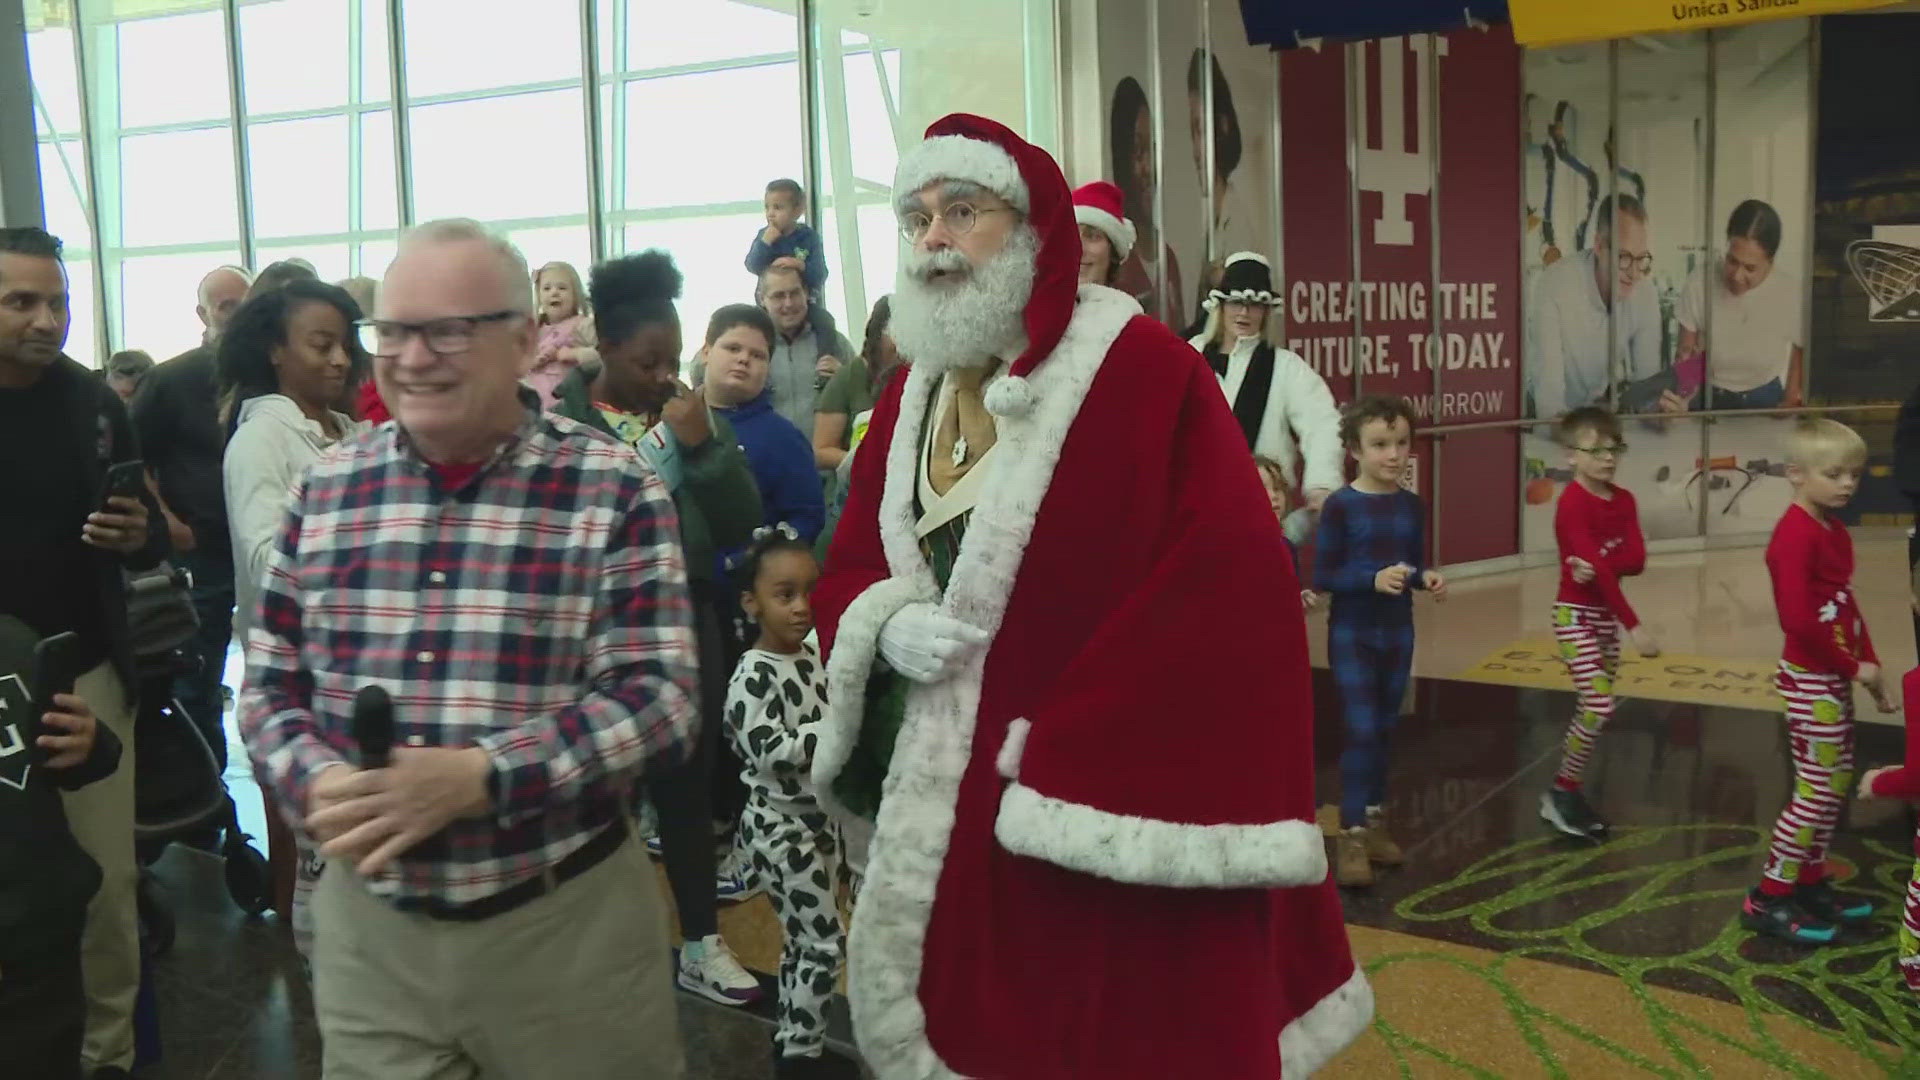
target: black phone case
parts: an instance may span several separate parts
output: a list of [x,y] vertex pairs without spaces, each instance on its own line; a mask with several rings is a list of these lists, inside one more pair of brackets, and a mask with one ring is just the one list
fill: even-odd
[[80,672],[77,668],[80,640],[76,634],[64,633],[43,640],[36,646],[32,687],[33,701],[28,725],[30,746],[35,764],[43,764],[47,754],[38,744],[39,735],[48,733],[42,717],[54,708],[53,697],[57,694],[73,694]]
[[108,498],[115,496],[137,497],[144,486],[144,467],[138,462],[127,462],[117,464],[109,468],[106,479],[105,491],[101,500],[103,507]]

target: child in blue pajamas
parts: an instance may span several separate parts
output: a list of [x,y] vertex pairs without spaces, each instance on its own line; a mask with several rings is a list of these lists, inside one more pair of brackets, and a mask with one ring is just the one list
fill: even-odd
[[1327,656],[1340,692],[1345,733],[1341,764],[1340,832],[1337,839],[1336,880],[1342,887],[1372,884],[1372,864],[1398,865],[1404,857],[1388,833],[1384,806],[1390,736],[1407,689],[1414,647],[1411,589],[1425,589],[1438,599],[1444,596],[1447,584],[1438,572],[1424,567],[1424,508],[1419,498],[1400,485],[1410,461],[1413,410],[1407,401],[1399,396],[1363,395],[1344,411],[1340,428],[1343,443],[1357,464],[1357,479],[1325,499],[1316,538],[1314,585],[1331,596]]

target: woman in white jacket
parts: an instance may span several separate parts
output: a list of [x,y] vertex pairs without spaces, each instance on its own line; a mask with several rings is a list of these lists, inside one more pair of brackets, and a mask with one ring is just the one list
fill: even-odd
[[[223,482],[235,563],[236,604],[233,634],[243,643],[257,615],[257,598],[271,552],[284,525],[292,490],[325,450],[354,432],[357,425],[349,416],[333,410],[351,374],[367,366],[354,326],[361,312],[345,290],[314,280],[300,280],[251,298],[235,314],[221,337],[218,357],[223,422],[235,426],[223,460]],[[298,861],[291,918],[296,942],[304,956],[311,936],[304,902],[320,869],[304,834],[294,832]]]
[[1203,302],[1208,314],[1203,332],[1188,342],[1207,358],[1248,441],[1250,452],[1278,461],[1290,479],[1298,478],[1305,505],[1287,518],[1286,534],[1298,544],[1311,532],[1311,518],[1328,494],[1344,484],[1344,457],[1339,434],[1340,412],[1324,379],[1296,354],[1278,347],[1283,321],[1276,311],[1283,302],[1272,283],[1270,263],[1258,254],[1240,251],[1227,259],[1221,281]]

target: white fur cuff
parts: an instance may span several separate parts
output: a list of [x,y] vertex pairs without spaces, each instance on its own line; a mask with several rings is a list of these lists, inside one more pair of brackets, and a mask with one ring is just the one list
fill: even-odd
[[847,607],[840,620],[827,666],[828,685],[833,688],[824,723],[819,726],[811,776],[822,806],[839,817],[854,817],[832,798],[832,784],[850,759],[860,733],[865,710],[865,690],[877,654],[879,634],[887,621],[904,606],[927,598],[912,579],[892,578],[873,584]]
[[1357,967],[1348,981],[1287,1025],[1280,1035],[1281,1076],[1289,1078],[1307,1077],[1322,1067],[1347,1046],[1370,1024],[1374,1013],[1374,996],[1362,971]]
[[1006,850],[1074,870],[1129,884],[1195,888],[1274,888],[1303,886],[1323,881],[1327,874],[1324,840],[1316,825],[1300,819],[1253,825],[1235,824],[1204,825],[1168,822],[1109,812],[1049,797],[1017,782],[1004,792],[994,832]]

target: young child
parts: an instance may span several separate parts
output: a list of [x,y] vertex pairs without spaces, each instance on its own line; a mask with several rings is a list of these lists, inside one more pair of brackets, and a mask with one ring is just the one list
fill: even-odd
[[1341,763],[1340,833],[1336,848],[1336,881],[1343,886],[1367,886],[1373,882],[1372,864],[1400,865],[1404,855],[1388,834],[1385,799],[1389,743],[1410,679],[1414,640],[1410,589],[1426,589],[1438,600],[1446,594],[1444,576],[1424,566],[1424,509],[1419,498],[1400,485],[1409,460],[1414,415],[1409,402],[1398,396],[1366,395],[1346,408],[1339,427],[1343,444],[1359,468],[1354,482],[1329,494],[1322,508],[1316,540],[1314,584],[1332,596],[1328,628],[1328,659],[1340,691],[1345,732]]
[[746,269],[757,277],[770,266],[785,261],[791,262],[801,273],[808,289],[817,299],[829,274],[819,234],[800,219],[807,209],[806,198],[802,187],[794,180],[782,178],[770,181],[763,196],[767,226],[756,234],[745,261]]
[[533,366],[523,381],[538,393],[544,408],[550,410],[558,406],[555,390],[568,373],[594,354],[595,337],[581,280],[576,270],[566,262],[551,262],[541,267],[533,276],[538,310],[539,337]]
[[1613,680],[1618,668],[1620,628],[1624,628],[1643,657],[1658,656],[1657,639],[1638,619],[1620,587],[1620,578],[1638,575],[1644,570],[1645,546],[1632,493],[1612,482],[1625,447],[1618,419],[1605,408],[1591,406],[1573,409],[1560,420],[1556,436],[1568,453],[1573,476],[1556,505],[1555,527],[1562,577],[1552,616],[1555,637],[1579,699],[1565,742],[1563,761],[1551,787],[1541,798],[1540,816],[1559,831],[1580,838],[1603,839],[1609,826],[1591,807],[1581,789],[1584,772],[1598,738],[1614,710]]
[[[1284,532],[1284,526],[1290,510],[1288,481],[1284,467],[1274,459],[1261,455],[1255,455],[1254,462],[1268,496],[1272,510],[1283,526],[1282,541],[1293,560],[1297,571],[1299,564],[1299,555],[1296,547]],[[1301,595],[1303,610],[1309,613],[1317,608],[1319,596],[1312,588],[1302,588]]]
[[1864,923],[1873,912],[1870,902],[1834,891],[1827,877],[1826,852],[1853,779],[1854,713],[1850,682],[1866,687],[1883,713],[1892,711],[1873,646],[1850,583],[1855,561],[1848,529],[1832,515],[1846,505],[1857,487],[1868,453],[1858,433],[1834,420],[1814,419],[1799,422],[1787,443],[1787,475],[1795,496],[1774,531],[1765,555],[1785,642],[1774,684],[1784,699],[1795,778],[1792,796],[1776,823],[1760,883],[1743,901],[1742,926],[1804,945],[1832,942],[1840,926]]
[[742,607],[759,632],[756,642],[740,659],[728,687],[725,711],[727,731],[741,762],[750,794],[740,820],[739,842],[749,884],[768,893],[783,929],[775,1060],[777,1076],[801,1076],[814,1069],[824,1052],[825,1006],[832,995],[841,960],[844,934],[834,893],[840,844],[836,829],[819,805],[808,775],[829,693],[820,655],[806,640],[813,628],[810,598],[820,570],[809,547],[789,525],[759,529],[741,567]]
[[79,1080],[87,1006],[82,977],[82,934],[86,911],[102,882],[100,867],[72,836],[61,794],[109,777],[116,769],[123,749],[111,729],[96,720],[86,702],[73,694],[55,695],[36,717],[30,695],[38,634],[16,618],[0,617],[0,1048],[1,1074],[50,1080]]
[[[1904,764],[1870,770],[1862,777],[1860,797],[1893,798],[1920,802],[1920,667],[1907,672],[1902,681],[1902,699],[1907,730]],[[1920,993],[1920,861],[1916,861],[1915,869],[1907,890],[1901,928],[1898,935],[1899,949],[1898,965],[1909,989]],[[1915,839],[1915,853],[1920,856],[1920,834]]]

